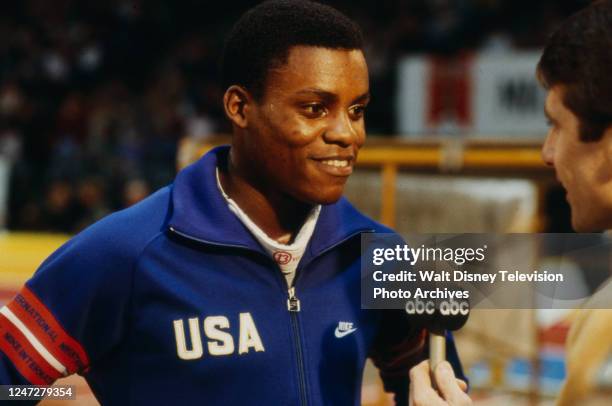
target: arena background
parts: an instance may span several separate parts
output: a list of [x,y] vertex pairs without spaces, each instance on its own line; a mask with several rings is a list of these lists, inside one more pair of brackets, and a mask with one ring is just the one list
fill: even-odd
[[[228,141],[229,128],[223,117],[217,67],[225,33],[238,16],[256,1],[238,1],[213,4],[195,1],[109,1],[92,4],[70,0],[3,2],[0,18],[0,231],[0,278],[0,300],[5,303],[47,255],[73,234],[112,211],[132,205],[172,180],[177,170],[212,146]],[[402,232],[572,232],[563,191],[540,160],[539,151],[547,126],[542,112],[545,94],[534,78],[535,65],[546,36],[567,16],[589,2],[585,1],[460,0],[328,1],[359,22],[366,33],[366,51],[371,74],[372,103],[367,113],[368,141],[360,157],[359,169],[350,181],[346,195],[363,211]],[[472,382],[472,393],[478,405],[552,404],[564,376],[563,345],[572,312],[516,311],[478,311],[458,335],[460,351]],[[363,405],[389,405],[374,370],[368,366],[363,391]],[[612,387],[612,363],[600,373],[594,400],[606,398]],[[81,377],[71,377],[66,380],[78,385],[79,405],[97,404]]]

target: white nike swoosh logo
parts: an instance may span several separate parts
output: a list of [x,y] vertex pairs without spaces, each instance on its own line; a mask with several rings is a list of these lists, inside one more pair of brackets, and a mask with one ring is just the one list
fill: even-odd
[[335,332],[335,337],[338,338],[342,338],[356,331],[357,329],[358,328],[353,328],[348,330],[342,331],[339,330],[338,327],[336,327]]

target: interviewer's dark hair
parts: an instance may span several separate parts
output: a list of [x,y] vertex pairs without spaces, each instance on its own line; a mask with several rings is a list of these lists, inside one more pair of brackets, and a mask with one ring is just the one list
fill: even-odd
[[566,90],[563,99],[564,105],[577,116],[580,124],[579,133],[582,141],[598,141],[612,122],[612,0],[601,0],[594,3],[568,18],[551,36],[537,67],[538,78],[545,88],[549,89],[557,85],[563,85]]
[[262,3],[245,13],[235,25],[226,40],[221,67],[224,89],[235,84],[244,86],[257,98],[262,97],[267,85],[266,80],[270,69],[281,66],[286,63],[290,48],[299,45],[315,46],[336,49],[363,49],[362,33],[357,24],[340,12],[329,6],[306,0],[271,0]]

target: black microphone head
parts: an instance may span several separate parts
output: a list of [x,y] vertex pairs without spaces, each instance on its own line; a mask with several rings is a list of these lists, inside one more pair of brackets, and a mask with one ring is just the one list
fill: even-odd
[[405,310],[409,317],[412,324],[424,328],[433,333],[441,334],[445,331],[454,331],[459,329],[464,326],[469,317],[470,307],[468,299],[414,299],[406,302]]

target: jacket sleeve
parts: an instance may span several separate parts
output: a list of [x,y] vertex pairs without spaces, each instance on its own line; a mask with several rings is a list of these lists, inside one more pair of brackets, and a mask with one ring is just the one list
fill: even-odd
[[[59,378],[74,373],[83,373],[98,360],[102,359],[120,343],[125,333],[131,295],[133,269],[138,256],[140,243],[121,235],[131,220],[112,215],[88,229],[68,242],[48,258],[9,303],[0,309],[0,384],[22,384],[49,385]],[[116,227],[118,222],[124,222],[122,227]]]
[[[426,331],[421,328],[413,327],[407,320],[405,313],[401,310],[383,310],[382,327],[374,346],[370,353],[373,363],[378,368],[386,392],[394,393],[396,406],[408,406],[409,397],[409,371],[415,365],[428,358],[428,336]],[[446,340],[447,358],[454,370],[456,377],[467,382],[456,348],[453,337],[451,332],[447,332]]]

